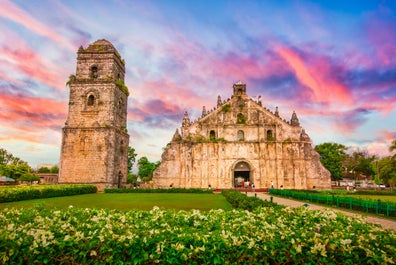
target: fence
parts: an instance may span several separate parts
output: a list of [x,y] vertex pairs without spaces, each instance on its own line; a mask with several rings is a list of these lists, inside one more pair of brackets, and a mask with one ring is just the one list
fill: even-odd
[[270,189],[270,194],[277,195],[284,197],[293,198],[299,200],[309,201],[311,202],[333,206],[370,213],[381,214],[388,216],[396,217],[396,204],[389,202],[384,202],[380,200],[374,201],[370,200],[366,200],[348,197],[337,196],[333,195],[328,195],[309,193],[305,193],[300,191],[286,190]]

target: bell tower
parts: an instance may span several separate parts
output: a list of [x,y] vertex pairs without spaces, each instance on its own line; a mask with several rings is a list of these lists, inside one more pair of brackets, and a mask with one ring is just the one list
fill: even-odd
[[68,117],[62,130],[62,138],[59,183],[80,184],[95,184],[99,190],[112,187],[121,187],[126,183],[127,175],[127,162],[129,139],[126,127],[127,123],[127,101],[129,92],[124,83],[125,69],[124,61],[111,43],[103,39],[94,42],[86,48],[80,47],[77,53],[77,59],[76,74],[70,76],[67,84],[70,89]]

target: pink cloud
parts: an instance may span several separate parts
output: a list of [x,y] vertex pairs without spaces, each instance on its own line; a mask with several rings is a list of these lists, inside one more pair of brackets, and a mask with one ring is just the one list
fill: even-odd
[[21,130],[29,131],[39,131],[43,128],[51,128],[55,130],[59,129],[66,119],[67,104],[65,102],[61,102],[49,99],[41,98],[28,97],[20,95],[10,95],[0,94],[0,102],[3,107],[0,116],[0,122]]
[[345,85],[338,81],[334,75],[333,70],[326,58],[313,55],[315,54],[310,54],[309,62],[304,61],[301,56],[290,48],[281,46],[276,49],[280,56],[284,58],[285,60],[293,70],[301,83],[311,90],[311,100],[321,102],[338,101],[347,105],[351,104],[353,100],[352,96]]
[[75,46],[70,42],[54,31],[49,27],[41,23],[34,18],[28,13],[20,8],[15,4],[7,0],[3,0],[0,6],[0,16],[4,17],[22,25],[28,29],[40,35],[47,37],[57,43],[60,43],[72,51],[75,51]]

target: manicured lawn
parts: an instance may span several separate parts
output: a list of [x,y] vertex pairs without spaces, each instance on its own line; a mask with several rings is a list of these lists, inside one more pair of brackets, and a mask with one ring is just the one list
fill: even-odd
[[352,197],[358,199],[369,200],[373,200],[377,201],[379,199],[383,202],[389,202],[396,203],[396,196],[384,195],[361,195],[347,194],[343,195],[345,194],[341,195],[347,197]]
[[196,209],[206,211],[212,209],[221,209],[228,210],[232,208],[223,196],[219,194],[187,194],[179,193],[175,194],[161,193],[134,193],[108,194],[105,193],[101,194],[91,194],[52,198],[31,200],[6,203],[0,203],[0,209],[13,207],[18,208],[30,208],[38,205],[43,206],[48,209],[53,208],[64,209],[70,206],[81,208],[103,208],[124,210],[127,209],[135,209],[150,210],[155,206],[167,209],[174,209],[185,210]]

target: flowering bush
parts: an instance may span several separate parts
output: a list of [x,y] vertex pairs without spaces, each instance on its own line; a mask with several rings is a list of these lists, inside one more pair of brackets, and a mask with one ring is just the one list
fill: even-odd
[[24,186],[2,187],[0,189],[0,202],[9,202],[25,200],[44,198],[57,197],[75,195],[81,194],[96,193],[97,191],[97,187],[93,185],[39,185],[37,186]]
[[243,210],[212,210],[208,212],[160,210],[157,206],[150,211],[124,211],[100,209],[81,209],[70,206],[67,210],[46,210],[39,207],[28,209],[5,209],[0,212],[0,263],[15,264],[125,264],[267,264],[292,264],[296,263],[317,264],[388,264],[396,261],[395,232],[381,229],[377,226],[365,223],[362,219],[351,218],[331,211],[322,212],[308,210],[304,208],[275,208],[271,207],[257,208],[251,212]]

